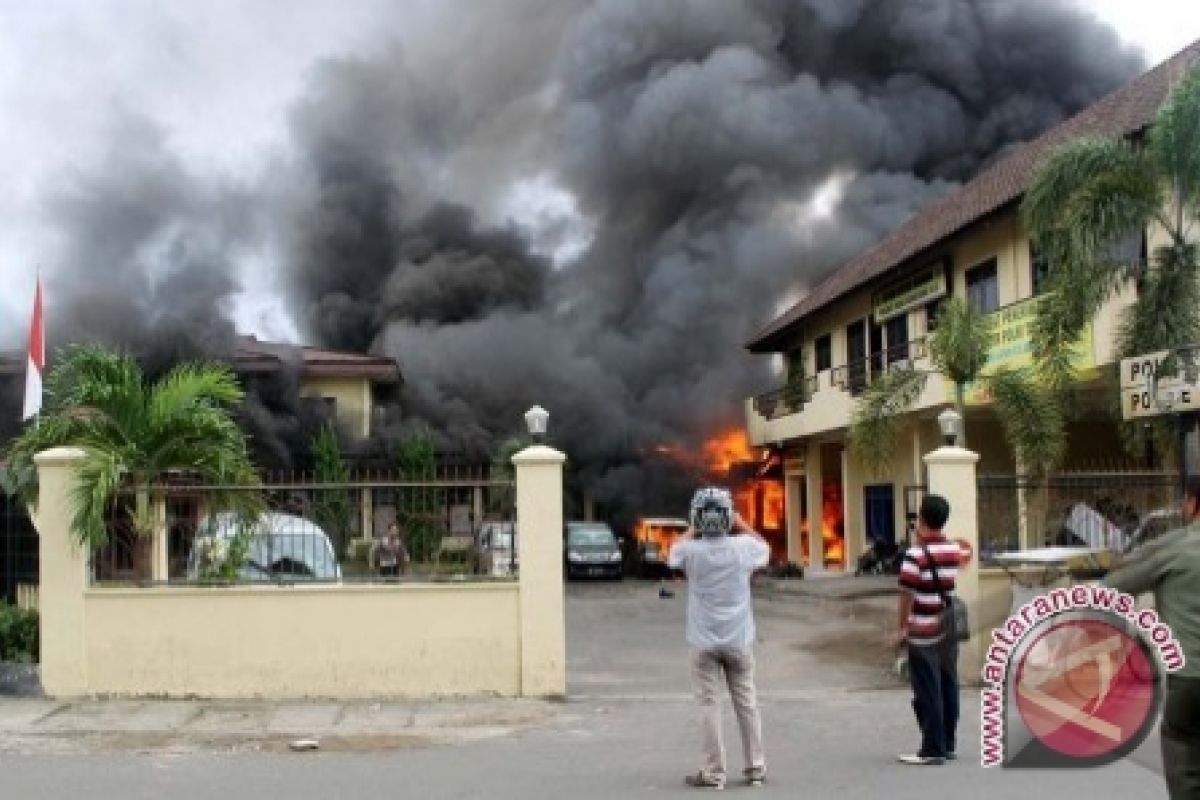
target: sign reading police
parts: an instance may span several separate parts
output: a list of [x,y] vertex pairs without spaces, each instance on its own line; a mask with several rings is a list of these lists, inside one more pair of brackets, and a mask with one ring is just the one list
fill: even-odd
[[1154,353],[1123,359],[1120,368],[1122,416],[1127,420],[1200,409],[1200,385],[1189,382],[1181,375],[1158,375],[1163,363],[1169,354],[1166,350]]

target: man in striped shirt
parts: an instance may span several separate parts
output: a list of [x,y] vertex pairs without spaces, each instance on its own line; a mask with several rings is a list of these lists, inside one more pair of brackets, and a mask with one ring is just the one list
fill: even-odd
[[914,696],[913,706],[921,732],[921,748],[915,755],[899,756],[900,763],[912,765],[940,765],[955,758],[955,737],[959,714],[959,689],[957,673],[958,647],[954,637],[944,630],[943,617],[948,595],[954,591],[957,573],[962,554],[958,544],[947,539],[943,532],[951,510],[945,498],[930,494],[923,499],[917,518],[917,543],[905,553],[899,579],[902,592],[899,604],[897,646],[907,646],[909,673]]

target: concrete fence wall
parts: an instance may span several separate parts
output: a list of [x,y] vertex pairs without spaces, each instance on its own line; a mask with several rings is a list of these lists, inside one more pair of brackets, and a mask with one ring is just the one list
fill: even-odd
[[505,696],[563,696],[566,689],[565,630],[561,563],[563,455],[539,446],[516,456],[521,573],[518,582],[502,583],[126,588],[90,587],[86,556],[70,533],[70,489],[80,451],[64,447],[38,455],[40,498],[33,518],[40,537],[41,583],[42,684],[48,695],[62,697],[96,695],[237,698],[359,698],[452,696],[490,694]]

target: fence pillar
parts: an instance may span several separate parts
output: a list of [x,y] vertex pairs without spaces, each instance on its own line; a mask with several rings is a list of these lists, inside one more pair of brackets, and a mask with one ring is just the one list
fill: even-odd
[[165,494],[152,494],[151,503],[153,525],[151,547],[151,580],[159,582],[166,582],[169,578],[169,553],[167,499]]
[[973,629],[971,640],[963,644],[960,651],[959,671],[964,683],[979,683],[985,645],[990,632],[980,629],[981,599],[979,564],[979,535],[976,467],[979,457],[976,453],[957,446],[943,446],[926,455],[924,459],[928,470],[928,492],[943,496],[950,504],[950,516],[946,534],[952,539],[963,539],[971,546],[973,558],[958,571],[957,593],[970,609]]
[[564,454],[548,447],[538,445],[526,448],[511,458],[516,470],[516,496],[519,557],[521,656],[521,692],[523,696],[566,696],[566,660],[564,594],[562,556],[563,518],[563,476]]
[[88,555],[72,533],[71,526],[74,505],[71,496],[75,467],[84,457],[83,451],[77,448],[59,447],[37,454],[34,459],[38,469],[39,499],[31,515],[39,535],[40,596],[39,603],[41,667],[40,672],[43,689],[49,696],[79,696],[87,693],[88,685],[85,655],[85,631],[84,594],[87,587]]

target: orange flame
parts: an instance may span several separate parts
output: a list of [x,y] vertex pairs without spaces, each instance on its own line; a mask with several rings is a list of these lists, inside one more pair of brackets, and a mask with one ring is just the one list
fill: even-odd
[[745,432],[737,428],[719,435],[704,444],[704,456],[710,470],[717,474],[726,475],[735,464],[755,460]]
[[823,486],[822,509],[822,522],[823,558],[825,565],[844,566],[845,552],[845,541],[841,484],[829,480]]
[[678,525],[658,524],[641,519],[637,524],[635,530],[635,540],[642,543],[651,542],[657,542],[659,546],[659,552],[664,556],[668,553],[680,535],[686,531],[686,523]]

